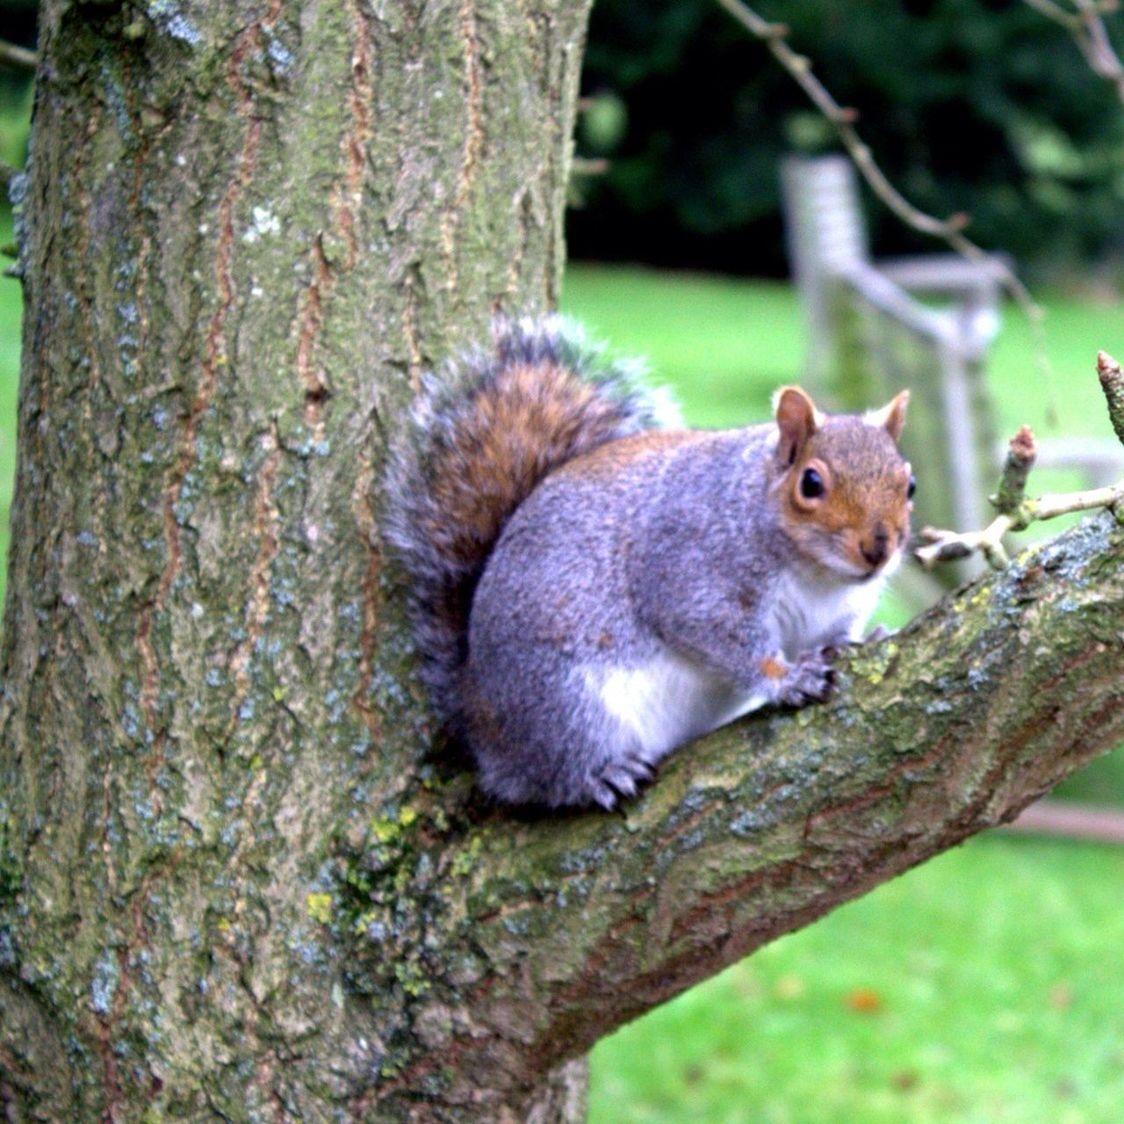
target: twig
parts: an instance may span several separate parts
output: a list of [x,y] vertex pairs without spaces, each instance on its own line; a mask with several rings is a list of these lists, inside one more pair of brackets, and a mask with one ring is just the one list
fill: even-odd
[[1079,32],[1081,25],[1081,20],[1077,13],[1060,5],[1052,0],[1023,0],[1027,5],[1054,22],[1058,23],[1071,33]]
[[1023,426],[1010,441],[998,489],[992,501],[1000,514],[1012,514],[1022,502],[1025,496],[1026,481],[1037,456],[1037,448],[1032,430],[1027,426]]
[[1105,13],[1118,11],[1119,4],[1114,0],[1074,0],[1076,10],[1070,10],[1051,0],[1025,0],[1028,6],[1065,28],[1071,36],[1094,74],[1114,85],[1120,99],[1124,103],[1124,66],[1112,45],[1103,17]]
[[1097,373],[1106,400],[1110,420],[1117,438],[1124,444],[1124,372],[1121,368],[1121,364],[1106,352],[1099,350],[1097,358]]
[[25,48],[0,40],[0,64],[5,65],[11,68],[33,73],[36,69],[38,60],[36,53]]
[[926,527],[918,535],[926,545],[915,550],[915,556],[925,569],[932,569],[937,562],[961,559],[977,552],[982,553],[993,569],[1003,569],[1010,561],[1001,540],[1007,532],[1023,530],[1033,522],[1047,520],[1062,514],[1105,507],[1115,509],[1124,503],[1124,480],[1116,485],[1078,492],[1042,495],[1036,499],[1026,499],[1015,514],[997,516],[989,526],[980,531],[959,533]]
[[1124,844],[1124,812],[1114,807],[1093,807],[1053,800],[1043,800],[1027,807],[1014,822],[1004,825],[1004,830],[1035,834],[1042,834],[1089,841]]
[[[892,184],[875,161],[871,151],[853,125],[859,114],[854,108],[841,106],[813,73],[810,61],[793,50],[786,41],[788,26],[768,22],[740,0],[716,0],[721,6],[766,47],[801,87],[827,120],[831,123],[858,170],[873,192],[904,223],[917,231],[943,240],[952,250],[990,272],[1017,304],[1030,325],[1034,342],[1035,364],[1048,385],[1052,386],[1052,371],[1046,348],[1042,324],[1044,311],[1012,269],[965,236],[963,230],[970,218],[959,212],[943,220],[926,213],[909,202]],[[1055,412],[1051,406],[1051,419]]]
[[[1124,510],[1124,480],[1110,486],[1062,494],[1045,494],[1035,499],[1025,499],[1026,481],[1037,452],[1032,430],[1025,426],[1011,439],[998,491],[990,499],[999,514],[985,529],[974,532],[958,532],[925,527],[918,536],[925,545],[914,551],[915,556],[926,570],[943,561],[961,559],[977,552],[982,554],[994,569],[1003,569],[1009,560],[1001,539],[1010,531],[1022,531],[1033,522],[1047,520],[1062,514],[1104,507],[1117,511]],[[1124,444],[1124,374],[1119,363],[1102,350],[1097,357],[1097,370],[1115,432]]]
[[919,538],[927,545],[915,551],[915,556],[926,569],[931,569],[937,562],[963,558],[977,552],[982,553],[993,568],[1002,570],[1009,560],[1001,539],[1014,525],[1020,506],[1024,503],[1026,481],[1037,452],[1033,432],[1024,425],[1010,442],[997,494],[989,498],[1000,514],[982,531],[961,533],[925,527],[919,533]]

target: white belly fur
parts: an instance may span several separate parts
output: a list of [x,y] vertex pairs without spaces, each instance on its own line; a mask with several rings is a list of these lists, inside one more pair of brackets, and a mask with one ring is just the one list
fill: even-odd
[[[654,761],[676,747],[764,705],[769,699],[764,693],[743,691],[696,663],[666,649],[642,666],[587,674],[587,682],[607,712],[637,737],[646,754]],[[813,581],[794,569],[773,592],[770,609],[761,624],[769,634],[769,648],[792,662],[802,654],[828,644],[860,639],[883,584],[880,576],[866,583]]]
[[774,634],[776,646],[790,662],[803,653],[828,645],[836,645],[848,640],[857,641],[862,639],[867,623],[876,606],[888,569],[865,583],[843,580],[825,582],[821,577],[811,576],[795,568],[783,577],[774,591],[767,626]]
[[605,710],[636,735],[646,754],[654,761],[677,746],[727,723],[765,703],[764,694],[740,692],[704,668],[670,651],[665,651],[641,667],[612,669],[594,686]]

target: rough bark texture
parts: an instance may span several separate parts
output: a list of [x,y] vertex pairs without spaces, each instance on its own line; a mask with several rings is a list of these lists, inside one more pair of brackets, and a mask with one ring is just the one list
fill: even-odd
[[377,481],[384,438],[421,369],[487,332],[492,313],[542,310],[556,302],[562,260],[561,219],[587,1],[394,2],[82,4],[56,0],[43,6],[32,165],[24,191],[25,346],[0,725],[0,891],[3,895],[0,1086],[23,1114],[60,1120],[134,1117],[146,1102],[155,1114],[317,1119],[381,1077],[377,1041],[394,1030],[371,1003],[349,995],[344,972],[352,952],[326,928],[338,838],[382,817],[416,781],[426,720],[402,673],[408,653],[395,603],[385,599],[376,530]]
[[584,5],[537,3],[235,5],[74,6],[54,0],[45,7],[34,161],[27,189],[25,362],[0,716],[0,1102],[10,1119],[575,1120],[582,1114],[584,1051],[602,1034],[751,950],[1017,809],[1123,733],[1124,530],[1106,515],[947,603],[891,641],[854,653],[837,699],[821,708],[745,721],[673,756],[658,784],[623,814],[524,819],[482,806],[467,773],[428,746],[425,712],[412,684],[395,576],[380,564],[376,494],[383,440],[421,367],[485,330],[490,312],[551,304],[560,264],[559,224]]

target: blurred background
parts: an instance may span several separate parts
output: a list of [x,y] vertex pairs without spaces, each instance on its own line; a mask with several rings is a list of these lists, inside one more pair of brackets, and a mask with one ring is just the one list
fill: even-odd
[[[858,109],[857,127],[891,181],[917,206],[937,216],[966,212],[973,240],[1012,261],[1046,312],[1042,345],[1024,313],[993,290],[961,316],[951,282],[928,293],[895,288],[893,316],[864,290],[862,278],[899,276],[876,263],[903,255],[945,258],[945,248],[907,228],[864,190],[833,204],[857,236],[844,282],[825,259],[811,271],[845,294],[843,318],[816,321],[808,292],[790,281],[796,216],[782,203],[781,164],[795,154],[813,158],[838,151],[834,131],[760,44],[711,0],[596,0],[591,21],[567,233],[570,256],[562,306],[621,351],[646,355],[658,380],[673,385],[695,425],[731,425],[764,418],[775,386],[803,379],[829,400],[847,398],[850,378],[882,394],[897,376],[933,384],[932,426],[973,424],[973,457],[990,458],[997,440],[1030,423],[1046,447],[1091,449],[1112,440],[1092,365],[1098,348],[1124,359],[1124,78],[1098,77],[1057,15],[1076,16],[1082,4],[976,0],[761,0],[755,10],[780,23],[840,104]],[[991,833],[970,842],[759,953],[604,1041],[594,1051],[591,1121],[609,1122],[926,1122],[1110,1124],[1124,1119],[1124,847],[1075,830],[1061,835]],[[6,558],[19,354],[19,284],[0,278],[0,524]],[[18,169],[25,161],[32,102],[30,74],[0,68],[0,163]],[[1118,751],[1066,783],[1054,798],[1124,819],[1124,754]],[[916,466],[920,495],[952,495],[955,459],[946,433]],[[0,0],[0,39],[34,48],[35,6],[27,0]],[[924,341],[930,316],[937,334],[950,325],[968,332],[962,364],[949,371]],[[1062,469],[1031,476],[1031,492],[1082,485],[1089,472],[1061,457]],[[907,579],[887,609],[891,623],[905,621],[927,593]],[[941,419],[950,386],[967,388],[971,410]],[[1124,16],[1104,13],[1111,46],[1124,51]],[[0,206],[0,243],[12,243],[12,208]]]

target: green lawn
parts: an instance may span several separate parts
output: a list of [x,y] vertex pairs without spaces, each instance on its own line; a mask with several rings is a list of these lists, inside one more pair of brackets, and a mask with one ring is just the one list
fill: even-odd
[[[992,835],[972,841],[761,952],[602,1042],[594,1052],[591,1120],[597,1124],[689,1121],[704,1124],[898,1124],[1112,1124],[1124,1118],[1124,850]],[[567,276],[564,306],[622,351],[649,355],[655,374],[678,389],[691,422],[707,425],[733,424],[765,416],[772,389],[799,376],[802,330],[793,294],[780,284],[575,265]],[[1124,356],[1124,304],[1097,305],[1051,297],[1049,340],[1057,372],[1054,392],[1065,433],[1108,435],[1091,365],[1098,346]],[[1026,421],[1042,430],[1047,394],[1035,374],[1025,326],[1010,312],[992,364],[999,411],[1007,431]],[[5,279],[0,282],[0,512],[6,553],[18,353],[18,285]],[[1101,800],[1124,793],[1124,763],[1118,754],[1068,784],[1070,793]]]
[[761,951],[600,1043],[592,1055],[591,1124],[736,1124],[902,1124],[1055,1124],[1117,1124],[1124,1116],[1124,850],[991,835],[952,851]]
[[[698,425],[737,425],[766,417],[771,393],[778,385],[799,380],[803,353],[803,325],[794,292],[786,283],[669,273],[640,268],[574,265],[567,272],[562,306],[622,352],[647,355],[656,378],[675,387],[691,423]],[[1017,310],[1008,308],[989,362],[989,376],[1002,436],[1029,423],[1042,438],[1059,435],[1112,436],[1094,368],[1098,348],[1124,358],[1124,299],[1111,302],[1082,301],[1048,293],[1045,297],[1047,353],[1054,371],[1049,382],[1037,371],[1030,327]],[[1053,400],[1059,424],[1050,424],[1047,407]]]

